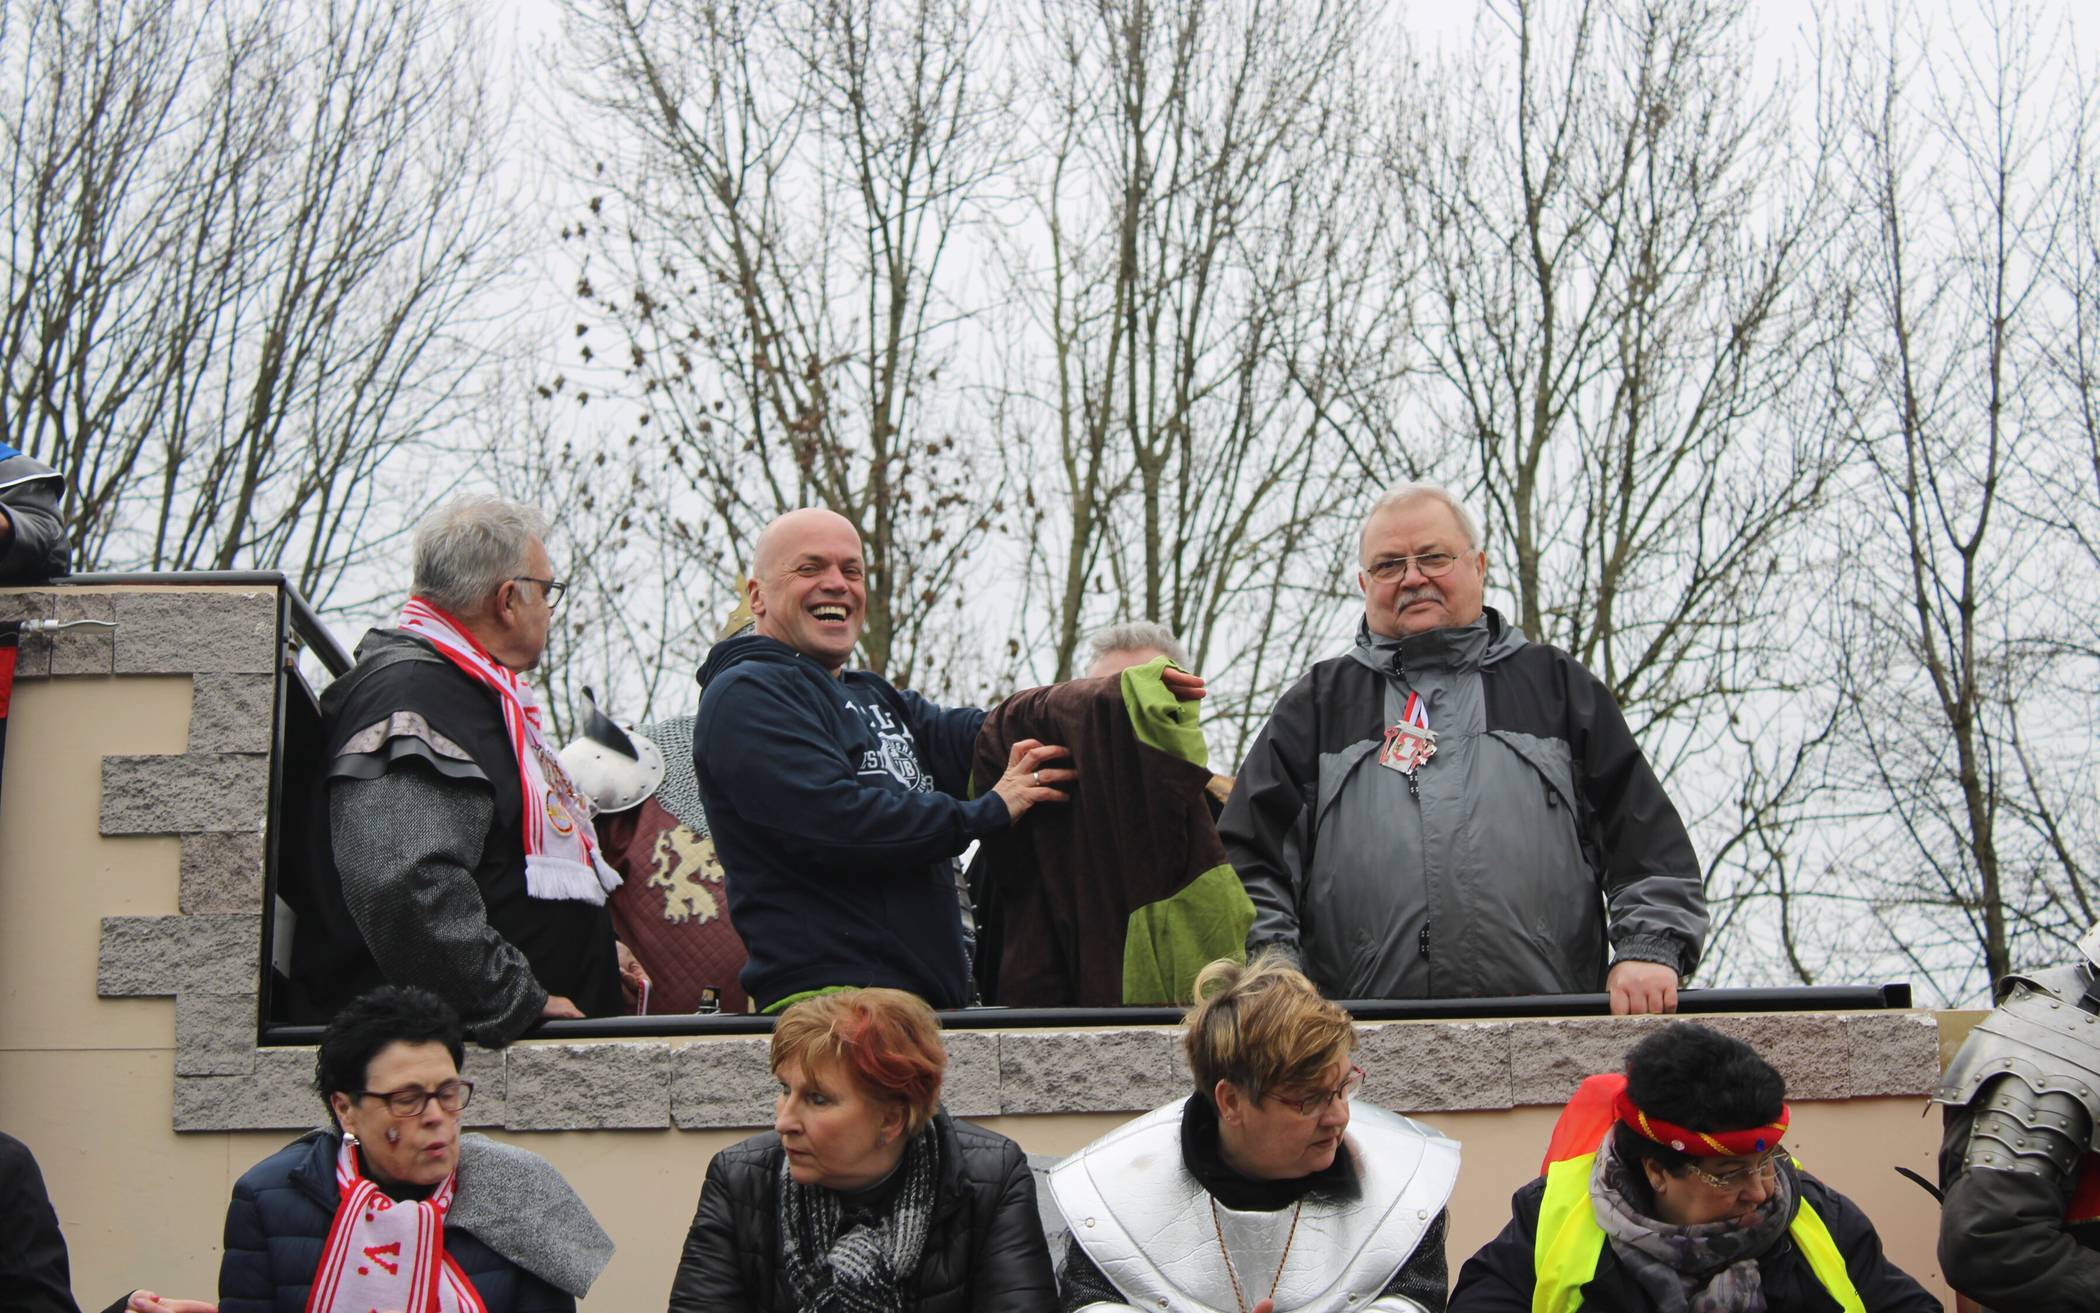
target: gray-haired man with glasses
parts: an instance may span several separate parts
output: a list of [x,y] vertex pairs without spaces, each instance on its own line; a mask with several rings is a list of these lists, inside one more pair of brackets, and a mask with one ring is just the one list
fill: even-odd
[[1332,998],[1481,997],[1608,991],[1616,1013],[1673,1012],[1679,983],[1696,966],[1708,921],[1698,863],[1683,824],[1604,685],[1564,651],[1528,640],[1483,601],[1488,562],[1477,523],[1452,494],[1436,486],[1409,483],[1388,491],[1373,505],[1362,530],[1358,579],[1366,609],[1350,651],[1318,664],[1283,696],[1249,754],[1218,828],[1257,911],[1248,947],[1276,945],[1296,955],[1306,973]]
[[296,916],[291,988],[295,1017],[318,1021],[378,983],[413,985],[433,991],[457,1010],[478,1043],[502,1045],[545,1017],[603,1016],[624,1012],[620,951],[613,937],[606,895],[621,882],[596,851],[590,808],[541,734],[540,710],[525,674],[539,664],[565,584],[556,577],[545,543],[546,520],[534,509],[490,498],[462,498],[436,509],[415,533],[412,593],[393,626],[371,630],[359,644],[357,664],[325,689],[318,786],[307,811],[306,862],[283,891]]

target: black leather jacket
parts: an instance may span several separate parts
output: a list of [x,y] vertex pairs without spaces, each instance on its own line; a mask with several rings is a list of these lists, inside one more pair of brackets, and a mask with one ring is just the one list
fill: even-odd
[[[934,1119],[940,1145],[940,1179],[931,1229],[911,1293],[916,1313],[1055,1313],[1058,1301],[1032,1175],[1022,1150],[1007,1137],[952,1119],[943,1111]],[[712,1159],[669,1297],[670,1313],[794,1313],[796,1306],[782,1268],[776,1193],[783,1153],[777,1134],[767,1132],[726,1148]]]

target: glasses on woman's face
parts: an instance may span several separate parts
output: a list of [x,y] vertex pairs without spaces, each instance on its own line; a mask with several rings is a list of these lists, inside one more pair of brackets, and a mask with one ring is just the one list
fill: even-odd
[[1331,1101],[1349,1101],[1362,1084],[1365,1077],[1364,1071],[1359,1067],[1352,1066],[1348,1075],[1338,1087],[1301,1098],[1274,1096],[1278,1103],[1302,1116],[1312,1116],[1319,1112]]
[[1754,1177],[1776,1180],[1779,1164],[1785,1154],[1785,1150],[1773,1150],[1758,1160],[1724,1173],[1712,1174],[1691,1165],[1690,1173],[1715,1190],[1727,1192],[1739,1191]]
[[433,1099],[444,1111],[456,1113],[464,1109],[470,1101],[474,1086],[473,1082],[464,1080],[446,1081],[433,1090],[411,1087],[390,1091],[360,1091],[357,1096],[381,1099],[394,1117],[404,1119],[420,1116]]

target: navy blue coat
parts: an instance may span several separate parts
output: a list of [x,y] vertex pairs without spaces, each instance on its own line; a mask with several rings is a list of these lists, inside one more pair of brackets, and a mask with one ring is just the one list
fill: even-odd
[[694,728],[695,775],[718,855],[726,873],[730,915],[749,956],[740,981],[761,1008],[804,991],[839,986],[884,986],[916,993],[938,1009],[967,1006],[970,982],[952,861],[971,841],[1010,824],[1006,803],[993,792],[967,800],[972,752],[986,713],[980,708],[941,708],[868,672],[849,670],[837,679],[818,662],[769,637],[749,633],[714,645],[702,670],[703,693]]
[[[236,1183],[227,1214],[218,1298],[220,1313],[303,1313],[339,1199],[334,1177],[340,1139],[334,1132],[314,1131],[255,1165]],[[469,1233],[447,1225],[444,1246],[477,1290],[491,1313],[575,1313],[575,1299],[506,1260]]]

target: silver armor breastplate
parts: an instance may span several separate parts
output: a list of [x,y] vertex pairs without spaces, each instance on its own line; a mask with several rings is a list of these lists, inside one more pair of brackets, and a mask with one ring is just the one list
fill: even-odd
[[2023,976],[2008,976],[2006,999],[1975,1027],[1931,1096],[1932,1101],[1958,1107],[1970,1105],[1982,1085],[1999,1074],[2016,1074],[2035,1094],[2065,1094],[2085,1108],[2095,1129],[2087,1147],[2100,1152],[2100,1018],[2076,1005],[2087,982],[2083,967],[2065,966]]
[[1168,1313],[1233,1313],[1239,1306],[1219,1248],[1221,1234],[1249,1307],[1265,1296],[1276,1279],[1276,1308],[1307,1313],[1345,1313],[1366,1308],[1410,1257],[1451,1193],[1459,1167],[1460,1145],[1403,1116],[1366,1104],[1354,1104],[1346,1140],[1358,1170],[1360,1196],[1343,1202],[1307,1196],[1292,1234],[1293,1210],[1239,1212],[1218,1206],[1214,1226],[1211,1198],[1185,1166],[1181,1154],[1181,1103],[1177,1102],[1123,1126],[1067,1159],[1050,1173],[1050,1186],[1077,1243],[1131,1304]]

